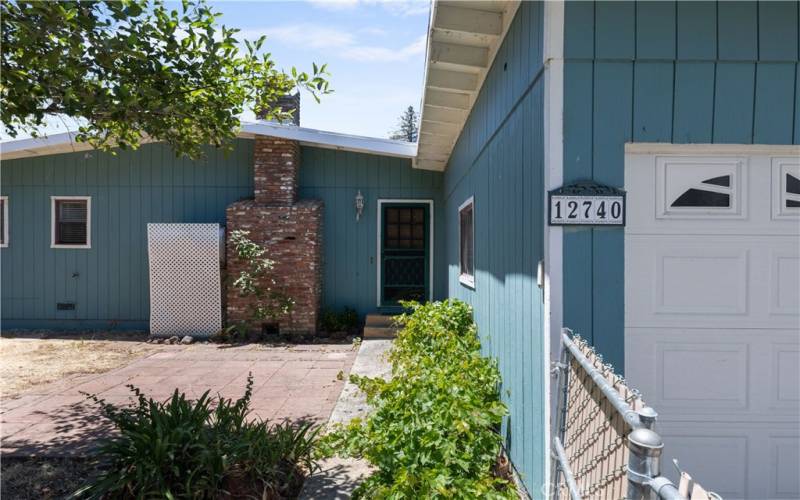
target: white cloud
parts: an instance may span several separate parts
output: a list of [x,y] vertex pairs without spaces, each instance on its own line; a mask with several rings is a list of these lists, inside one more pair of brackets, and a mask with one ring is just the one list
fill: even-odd
[[351,9],[359,6],[380,5],[389,12],[395,15],[407,16],[425,14],[429,13],[430,5],[430,0],[307,0],[308,2],[317,7],[330,10],[340,10]]
[[[300,45],[315,49],[332,48],[340,48],[353,46],[356,42],[352,33],[320,25],[307,23],[303,23],[266,28],[262,30],[247,30],[256,33],[266,34],[269,40],[276,40],[287,45]],[[257,38],[258,36],[250,38]]]
[[[291,46],[303,46],[314,49],[334,49],[336,55],[345,59],[361,61],[378,62],[391,62],[408,60],[414,56],[425,52],[426,36],[422,35],[412,42],[399,48],[382,46],[361,41],[351,32],[311,23],[301,23],[274,27],[261,30],[247,30],[253,33],[266,33],[269,39]],[[258,38],[256,34],[250,38]]]
[[415,41],[403,47],[396,49],[378,46],[358,45],[351,46],[342,52],[342,56],[348,59],[363,61],[402,61],[407,60],[416,55],[424,53],[426,46],[426,38],[424,34]]

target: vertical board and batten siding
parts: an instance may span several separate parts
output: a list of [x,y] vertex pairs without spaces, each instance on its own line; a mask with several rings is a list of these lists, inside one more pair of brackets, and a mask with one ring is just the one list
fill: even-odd
[[[146,225],[150,222],[217,222],[224,225],[226,205],[253,194],[252,140],[236,140],[233,151],[228,153],[211,148],[205,150],[206,158],[196,161],[176,157],[172,149],[160,144],[143,145],[138,151],[119,151],[116,156],[99,152],[78,152],[3,161],[0,170],[0,192],[9,199],[9,246],[0,250],[2,273],[2,328],[98,328],[125,327],[146,328],[149,320],[149,296]],[[91,249],[51,249],[51,195],[91,196]],[[75,311],[57,311],[58,302],[75,302]]]
[[[565,4],[564,145],[564,184],[585,178],[623,188],[624,146],[626,142],[780,144],[800,144],[800,104],[798,56],[798,2],[573,2]],[[622,370],[624,357],[624,233],[622,229],[565,230],[564,239],[564,325],[589,338],[609,363]]]
[[[496,57],[450,159],[445,176],[446,253],[448,266],[448,295],[472,304],[484,352],[498,360],[503,380],[501,394],[511,411],[502,428],[506,448],[531,495],[538,496],[544,479],[545,454],[548,448],[545,436],[544,407],[542,294],[536,282],[537,263],[543,257],[543,86],[542,47],[543,3],[522,2]],[[474,195],[475,290],[459,283],[459,205]]]
[[[433,298],[438,299],[446,296],[444,250],[442,236],[444,229],[442,191],[443,173],[413,169],[409,159],[396,158],[303,146],[298,183],[301,198],[321,199],[324,204],[323,229],[323,306],[338,309],[351,306],[361,314],[376,312],[377,262],[377,199],[431,199],[434,203],[434,282],[432,288]],[[359,189],[366,200],[362,217],[356,222],[355,199]]]

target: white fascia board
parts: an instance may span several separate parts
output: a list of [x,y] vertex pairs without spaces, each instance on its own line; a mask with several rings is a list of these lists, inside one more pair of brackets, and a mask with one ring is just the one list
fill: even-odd
[[[417,144],[408,142],[343,134],[263,121],[243,124],[238,137],[250,138],[254,135],[265,135],[299,141],[303,144],[325,148],[404,158],[415,158],[417,150]],[[94,149],[88,143],[75,141],[76,132],[65,132],[36,138],[30,138],[0,142],[0,159],[6,160],[88,150]],[[142,143],[152,142],[146,138]]]
[[78,133],[72,132],[61,133],[34,138],[17,139],[7,140],[0,143],[0,156],[3,160],[27,157],[38,156],[45,154],[51,154],[50,151],[59,153],[63,152],[78,151],[92,149],[91,146],[85,143],[81,143],[74,141]]
[[416,156],[417,148],[416,143],[344,134],[264,121],[243,123],[242,128],[242,134],[264,135],[298,141],[302,144],[325,148],[405,158],[412,158]]

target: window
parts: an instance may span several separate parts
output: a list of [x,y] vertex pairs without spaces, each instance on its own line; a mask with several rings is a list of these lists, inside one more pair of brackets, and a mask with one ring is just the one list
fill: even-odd
[[6,196],[0,196],[0,247],[4,248],[8,246],[8,197]]
[[730,195],[731,175],[725,175],[703,180],[699,186],[688,189],[671,204],[671,207],[713,207],[726,208],[730,207]]
[[52,208],[52,233],[51,248],[91,248],[91,198],[83,196],[55,196],[51,198]]
[[474,249],[474,198],[472,196],[459,207],[459,228],[460,272],[459,281],[463,284],[472,288],[475,288]]
[[796,208],[800,207],[800,178],[797,177],[787,172],[785,181],[786,189],[785,194],[786,198],[785,203],[786,208]]

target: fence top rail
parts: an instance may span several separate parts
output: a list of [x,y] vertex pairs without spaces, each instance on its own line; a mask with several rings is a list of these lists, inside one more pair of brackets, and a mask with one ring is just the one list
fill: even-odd
[[652,428],[656,418],[656,413],[651,407],[646,407],[639,411],[634,410],[608,380],[604,374],[584,355],[579,347],[570,336],[571,331],[565,328],[562,334],[562,342],[572,356],[589,376],[618,413],[622,416],[624,420],[633,430],[641,428]]

